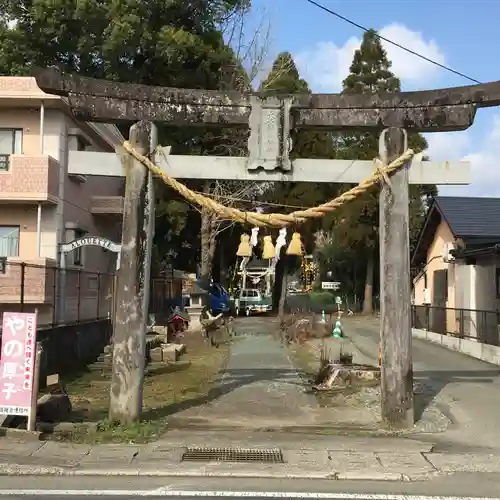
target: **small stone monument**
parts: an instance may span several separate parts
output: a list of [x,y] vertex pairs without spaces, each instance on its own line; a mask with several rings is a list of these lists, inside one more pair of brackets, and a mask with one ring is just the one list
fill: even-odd
[[198,330],[202,329],[202,325],[200,320],[201,316],[204,306],[204,299],[207,294],[207,292],[199,287],[197,284],[194,284],[193,288],[190,294],[189,303],[190,304],[186,309],[189,316],[189,330]]

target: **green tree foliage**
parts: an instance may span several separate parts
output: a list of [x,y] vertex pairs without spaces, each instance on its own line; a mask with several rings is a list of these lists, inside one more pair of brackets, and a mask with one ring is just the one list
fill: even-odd
[[[245,82],[245,75],[232,50],[224,42],[220,27],[236,11],[250,7],[250,0],[208,0],[197,2],[178,0],[108,0],[4,0],[0,6],[0,75],[28,75],[34,66],[42,67],[55,66],[67,72],[75,72],[85,76],[137,83],[189,88],[217,89],[232,88]],[[199,215],[168,189],[158,185],[157,194],[160,199],[157,205],[156,252],[160,261],[173,256],[174,264],[184,268],[194,267],[193,256],[199,253]],[[215,147],[214,142],[220,141],[204,130],[173,130],[163,127],[159,130],[161,143],[171,145],[175,153],[196,154]],[[183,249],[172,256],[171,248]],[[16,20],[15,28],[7,23]],[[122,131],[127,134],[127,125]]]
[[247,0],[215,0],[200,2],[186,2],[182,0],[152,0],[147,2],[135,0],[113,0],[106,2],[99,0],[5,0],[0,8],[0,19],[17,21],[16,28],[8,30],[4,24],[0,38],[7,46],[3,46],[0,62],[0,71],[4,74],[26,74],[33,65],[43,67],[56,65],[63,70],[101,78],[108,78],[122,81],[182,87],[217,88],[224,68],[234,66],[231,51],[224,43],[217,23],[233,9],[247,5]]
[[[374,273],[378,267],[376,260],[378,244],[379,207],[378,200],[379,189],[373,189],[370,193],[349,204],[334,217],[333,224],[334,243],[350,253],[355,247],[363,250],[366,275],[364,307],[365,312],[371,311]],[[343,82],[343,93],[348,94],[374,94],[401,91],[400,81],[391,70],[391,64],[375,31],[371,30],[365,33],[360,47],[355,53],[350,69],[350,73]],[[336,157],[342,159],[351,159],[370,160],[378,156],[379,132],[352,132],[340,132],[337,137]],[[412,239],[417,235],[422,218],[423,210],[422,196],[423,188],[419,186],[410,186],[410,230]],[[409,147],[419,152],[428,147],[425,138],[419,134],[409,133]],[[328,223],[332,223],[331,218]]]

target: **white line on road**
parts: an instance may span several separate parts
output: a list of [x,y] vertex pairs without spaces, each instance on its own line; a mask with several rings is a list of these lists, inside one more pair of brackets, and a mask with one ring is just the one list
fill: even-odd
[[438,496],[411,495],[369,494],[345,493],[324,493],[290,492],[228,491],[202,491],[174,490],[163,487],[155,490],[45,490],[41,489],[23,490],[0,490],[0,496],[78,496],[149,497],[188,497],[209,498],[213,497],[236,498],[273,498],[333,500],[500,500],[500,497]]

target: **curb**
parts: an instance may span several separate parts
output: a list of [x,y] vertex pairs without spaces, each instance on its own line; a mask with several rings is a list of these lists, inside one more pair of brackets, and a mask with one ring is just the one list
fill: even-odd
[[0,476],[48,476],[71,477],[182,477],[260,478],[289,479],[318,479],[329,480],[390,481],[395,482],[421,481],[440,475],[439,471],[423,474],[418,474],[414,477],[402,473],[383,471],[365,472],[361,471],[339,472],[315,472],[299,470],[295,471],[242,471],[202,471],[198,470],[188,471],[180,471],[160,469],[140,469],[136,468],[116,469],[72,469],[55,466],[37,466],[8,464],[10,465],[0,465]]

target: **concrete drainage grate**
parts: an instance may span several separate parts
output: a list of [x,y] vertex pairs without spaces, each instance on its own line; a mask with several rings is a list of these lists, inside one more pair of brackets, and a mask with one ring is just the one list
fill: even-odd
[[236,462],[251,462],[274,463],[284,463],[283,456],[280,449],[256,449],[234,448],[194,448],[187,448],[183,454],[181,460],[184,461],[213,461]]

